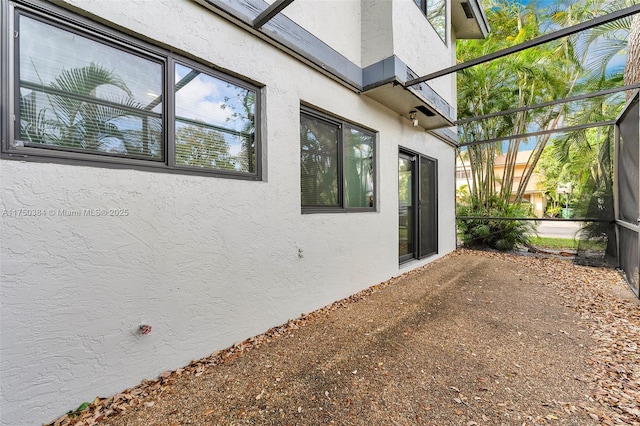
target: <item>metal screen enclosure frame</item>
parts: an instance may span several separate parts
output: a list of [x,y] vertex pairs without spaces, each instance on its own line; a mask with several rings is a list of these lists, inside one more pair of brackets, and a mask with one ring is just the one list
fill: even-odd
[[640,92],[636,92],[631,98],[616,122],[615,131],[614,196],[616,232],[618,248],[618,264],[625,273],[627,282],[636,296],[640,298],[640,105],[639,100]]

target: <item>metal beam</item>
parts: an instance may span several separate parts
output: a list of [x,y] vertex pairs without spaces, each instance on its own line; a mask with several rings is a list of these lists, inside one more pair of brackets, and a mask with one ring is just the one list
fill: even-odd
[[435,72],[409,81],[405,83],[405,87],[411,86],[462,70],[518,52],[567,36],[632,15],[640,12],[640,4],[633,6],[618,10],[618,11],[589,20],[576,25],[559,30],[502,50]]
[[259,29],[263,26],[276,15],[295,0],[276,0],[253,20],[252,25],[253,29]]
[[456,216],[456,219],[465,220],[494,220],[517,221],[536,221],[534,222],[543,221],[566,222],[607,222],[612,223],[616,221],[612,219],[594,218],[572,218],[568,219],[560,218],[540,218],[518,217],[485,216]]
[[640,88],[640,83],[613,88],[603,90],[598,92],[594,92],[575,96],[553,101],[550,101],[529,106],[525,106],[484,115],[461,119],[454,122],[455,125],[463,124],[495,117],[507,115],[518,112],[541,108],[562,103],[567,103],[590,98],[606,95],[623,91]]
[[470,146],[497,142],[515,139],[521,139],[536,136],[557,133],[562,133],[585,129],[597,127],[611,126],[616,124],[615,120],[572,126],[562,128],[539,131],[508,136],[500,137],[460,144],[460,147]]

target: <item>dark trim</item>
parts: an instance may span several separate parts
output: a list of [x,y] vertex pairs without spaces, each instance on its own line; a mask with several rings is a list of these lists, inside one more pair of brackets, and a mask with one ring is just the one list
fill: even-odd
[[[352,213],[377,212],[378,198],[379,191],[377,179],[378,171],[377,157],[378,147],[378,139],[376,131],[355,123],[323,111],[317,108],[312,107],[307,104],[301,104],[300,109],[300,116],[304,115],[324,121],[338,127],[337,165],[338,199],[339,205],[331,205],[327,206],[317,205],[301,205],[301,213],[305,214],[328,213]],[[344,135],[347,127],[353,128],[370,135],[373,139],[373,152],[372,156],[373,174],[372,178],[373,182],[373,189],[374,205],[371,207],[345,207],[344,184]]]
[[[394,55],[379,62],[363,68],[357,65],[287,17],[282,14],[277,14],[261,28],[255,29],[253,23],[260,14],[269,8],[269,4],[262,0],[247,1],[243,0],[194,0],[199,4],[245,30],[342,84],[346,87],[358,93],[390,83],[404,85],[406,80],[416,75],[407,76],[407,66]],[[436,108],[439,114],[451,121],[455,119],[455,110],[428,85],[424,83],[424,88],[411,89],[412,93],[425,99]]]
[[302,101],[300,103],[300,112],[306,113],[310,115],[314,115],[321,119],[335,123],[340,124],[347,124],[371,133],[377,135],[378,131],[370,127],[360,124],[354,122],[345,117],[338,114],[335,114],[325,109],[316,106],[308,102]]
[[[158,46],[151,45],[106,26],[52,5],[35,0],[18,0],[2,3],[2,33],[0,37],[2,44],[2,97],[1,102],[2,114],[0,125],[2,139],[0,159],[82,165],[96,167],[136,169],[150,171],[251,180],[262,180],[262,157],[261,128],[262,89],[258,86]],[[161,158],[134,154],[127,155],[29,143],[25,141],[16,141],[20,124],[19,87],[25,87],[18,82],[20,60],[19,38],[12,44],[9,32],[11,25],[17,25],[21,16],[27,17],[106,46],[157,64],[162,67],[162,94],[146,107],[150,110],[163,101],[162,114],[111,103],[107,100],[89,99],[29,82],[25,85],[33,90],[64,95],[129,111],[137,115],[146,115],[162,119],[161,144]],[[176,164],[175,121],[190,121],[175,115],[175,84],[174,77],[176,63],[196,70],[191,80],[201,73],[255,93],[254,134],[201,123],[197,124],[219,131],[251,139],[253,143],[253,155],[249,162],[255,169],[251,172],[190,166]]]
[[260,13],[270,6],[264,0],[255,0],[250,2],[245,0],[194,0],[199,4],[225,18],[249,32],[257,36],[314,68],[318,71],[335,79],[358,93],[361,89],[362,71],[360,67],[284,15],[279,13],[258,30],[253,28],[253,23]]
[[[404,87],[404,83],[408,80],[418,75],[406,65],[401,59],[393,55],[367,67],[362,70],[363,76],[363,94],[370,96],[376,88],[390,84],[408,92],[412,95],[414,99],[412,103],[406,105],[408,110],[416,108],[416,103],[434,112],[445,120],[452,124],[455,119],[456,110],[426,83],[410,87]],[[378,102],[384,105],[384,100],[374,99]]]
[[428,132],[435,137],[449,145],[455,148],[459,148],[458,134],[447,128],[442,128],[438,129],[435,129]]
[[640,5],[628,7],[606,15],[601,16],[585,22],[550,33],[502,50],[450,67],[412,80],[407,82],[405,86],[410,86],[421,83],[487,62],[518,52],[564,37],[629,16],[640,12]]
[[[456,110],[431,88],[428,84],[424,83],[424,84],[415,85],[410,87],[405,88],[417,96],[426,99],[430,105],[434,106],[437,112],[445,116],[448,120],[453,121],[456,115]],[[407,66],[406,79],[408,80],[418,75]]]
[[10,122],[15,118],[9,115],[9,104],[12,98],[9,95],[9,90],[10,70],[9,66],[3,64],[10,64],[10,58],[12,53],[9,40],[11,36],[13,25],[9,18],[10,14],[10,2],[0,1],[0,155],[4,148],[9,145],[9,141],[12,136],[12,131],[10,131]]
[[254,19],[252,25],[254,29],[259,29],[279,13],[290,4],[295,0],[277,0],[268,7]]

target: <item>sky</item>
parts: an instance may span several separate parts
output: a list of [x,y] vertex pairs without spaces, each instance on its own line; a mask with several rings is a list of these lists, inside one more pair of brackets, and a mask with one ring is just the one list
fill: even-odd
[[[530,3],[534,3],[539,10],[547,8],[559,4],[567,3],[567,0],[520,0],[522,4],[526,5]],[[626,59],[626,54],[625,54],[615,56],[609,64],[608,70],[619,70],[624,67]],[[597,48],[597,44],[593,47]]]
[[[557,0],[520,0],[522,4],[526,5],[532,2],[536,5],[538,9],[542,9],[552,7],[557,4],[567,3],[567,1]],[[626,54],[614,56],[607,68],[610,71],[619,71],[624,68],[626,60]],[[532,149],[535,144],[535,136],[527,141],[523,141],[520,149],[525,150]],[[507,142],[503,142],[503,149],[506,150]],[[530,131],[539,130],[532,128]],[[551,29],[546,32],[551,32]],[[597,47],[596,43],[595,47]]]

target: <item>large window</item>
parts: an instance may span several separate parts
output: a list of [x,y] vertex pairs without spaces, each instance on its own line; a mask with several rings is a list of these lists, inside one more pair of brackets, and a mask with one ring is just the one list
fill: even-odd
[[303,211],[307,212],[322,211],[360,211],[375,210],[375,138],[374,133],[338,119],[333,118],[303,107],[301,114],[300,136],[301,150],[301,200]]
[[3,154],[18,155],[22,158],[60,158],[103,163],[120,164],[195,173],[211,173],[236,177],[259,178],[259,145],[256,138],[259,89],[252,85],[204,67],[185,58],[96,27],[86,30],[73,22],[57,16],[45,16],[17,8],[12,19],[16,37],[11,37],[15,54],[11,59],[13,75],[9,88],[13,100],[7,107],[15,118],[7,143],[3,145]]
[[447,27],[446,14],[447,16],[446,0],[413,0],[421,10],[442,40],[446,43],[447,39],[446,37]]

